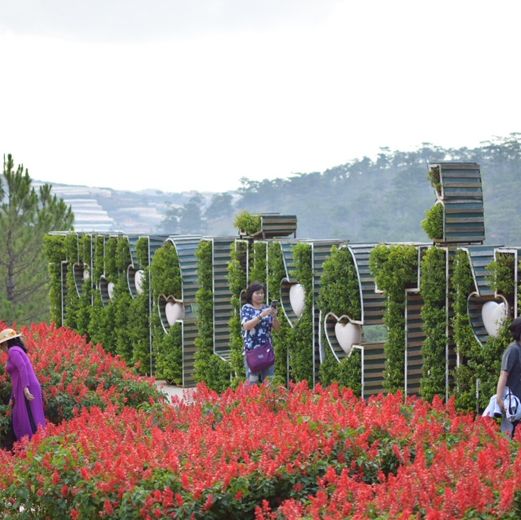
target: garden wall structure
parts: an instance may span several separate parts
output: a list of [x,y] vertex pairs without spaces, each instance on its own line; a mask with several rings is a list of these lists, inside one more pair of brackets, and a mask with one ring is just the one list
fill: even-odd
[[[54,320],[80,329],[81,307],[102,305],[104,323],[120,341],[112,350],[123,352],[130,363],[143,359],[144,342],[139,356],[122,346],[147,336],[147,372],[164,374],[173,382],[187,387],[207,378],[214,365],[232,385],[243,378],[240,327],[237,317],[247,285],[255,279],[267,284],[267,298],[279,300],[283,328],[275,336],[280,358],[275,373],[285,381],[307,380],[312,385],[326,380],[356,386],[364,396],[400,388],[406,395],[441,395],[446,398],[456,391],[476,395],[476,389],[489,387],[497,374],[497,366],[483,367],[493,348],[500,352],[508,338],[503,332],[510,318],[518,316],[519,247],[483,244],[485,237],[481,176],[479,164],[446,162],[431,165],[428,173],[435,192],[435,203],[422,224],[432,239],[432,243],[374,244],[355,244],[345,240],[297,240],[295,215],[262,214],[249,217],[236,237],[106,235],[95,233],[52,233],[47,245],[51,277],[51,304]],[[122,295],[118,280],[123,276],[129,297],[146,301],[139,331],[128,332],[129,323],[108,311]],[[210,352],[220,363],[207,359],[196,377],[197,337],[200,344],[214,342]],[[93,340],[105,337],[91,322],[85,331]],[[211,278],[202,292],[198,270],[204,267]],[[197,313],[200,305],[211,306],[211,313]],[[197,256],[202,243],[207,245],[204,256]]]

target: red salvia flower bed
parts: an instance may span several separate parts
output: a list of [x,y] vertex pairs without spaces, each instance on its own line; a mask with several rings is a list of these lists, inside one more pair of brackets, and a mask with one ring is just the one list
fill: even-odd
[[[201,385],[190,404],[178,402],[174,407],[154,398],[132,408],[117,401],[124,395],[105,387],[99,395],[104,405],[85,405],[80,384],[73,379],[60,388],[60,392],[70,391],[79,404],[72,417],[39,431],[30,442],[18,444],[14,453],[0,450],[0,498],[7,515],[30,511],[34,518],[194,518],[217,519],[242,518],[271,519],[417,518],[440,519],[467,518],[518,518],[521,513],[521,477],[516,460],[519,444],[501,434],[495,421],[457,414],[451,402],[447,405],[436,399],[431,405],[418,399],[404,400],[402,395],[380,396],[364,401],[335,386],[310,390],[302,383],[291,388],[245,387],[218,395]],[[41,328],[44,337],[65,335],[68,350],[86,350],[84,340],[70,331]],[[95,370],[104,365],[110,373],[119,362],[92,347],[100,357]],[[68,370],[68,365],[59,357],[47,362]],[[86,381],[92,374],[88,371],[81,376]],[[103,370],[95,376],[104,380]]]

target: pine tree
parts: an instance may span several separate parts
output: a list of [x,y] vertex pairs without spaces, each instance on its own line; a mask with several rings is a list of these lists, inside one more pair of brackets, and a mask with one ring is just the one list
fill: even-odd
[[52,194],[50,185],[45,184],[35,189],[28,172],[22,165],[15,166],[13,158],[10,154],[4,157],[3,166],[3,174],[0,180],[0,283],[0,314],[4,322],[22,324],[49,319],[47,260],[44,255],[43,238],[51,230],[71,230],[74,218],[70,208],[63,201]]

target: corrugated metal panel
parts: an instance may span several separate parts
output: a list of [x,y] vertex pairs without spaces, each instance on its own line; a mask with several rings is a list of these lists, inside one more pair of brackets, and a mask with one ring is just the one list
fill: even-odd
[[482,319],[482,309],[484,302],[494,300],[495,294],[487,278],[486,266],[494,260],[494,253],[497,246],[472,246],[461,249],[467,253],[474,281],[474,291],[469,295],[467,305],[469,318],[475,335],[478,340],[481,344],[485,344],[489,337]]
[[363,346],[363,397],[366,397],[380,393],[384,391],[383,383],[384,379],[385,355],[384,350],[384,343],[375,343],[371,344],[367,344]]
[[182,379],[184,387],[195,385],[194,375],[195,341],[197,334],[196,320],[195,295],[198,288],[196,250],[202,237],[196,236],[169,236],[165,242],[171,242],[175,248],[177,253],[181,274],[182,282],[181,297],[184,308],[184,316],[182,320]]
[[465,163],[444,162],[431,165],[431,167],[438,167],[440,172],[441,192],[439,199],[444,206],[443,238],[435,241],[442,243],[482,243],[485,239],[483,196],[480,168],[477,163]]
[[317,304],[319,296],[323,271],[323,264],[330,255],[332,246],[335,245],[339,246],[346,243],[345,241],[337,240],[320,240],[311,242],[312,251],[313,295],[313,350],[314,354],[313,359],[313,383],[315,384],[321,357],[320,353],[321,345],[321,314]]
[[229,287],[228,276],[228,264],[231,259],[230,249],[234,241],[234,238],[211,238],[212,246],[213,300],[213,352],[225,360],[229,360],[230,356],[230,340],[229,321],[233,312],[233,308],[231,304],[232,294]]
[[425,335],[423,327],[423,322],[421,318],[421,309],[423,305],[423,300],[420,294],[412,292],[407,292],[406,297],[406,344],[405,357],[406,361],[405,372],[405,391],[407,395],[419,394],[420,390],[420,383],[422,372],[423,361],[422,354],[422,347],[425,340]]

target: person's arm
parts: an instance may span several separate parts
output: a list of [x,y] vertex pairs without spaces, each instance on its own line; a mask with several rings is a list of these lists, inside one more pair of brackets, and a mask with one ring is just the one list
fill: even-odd
[[244,330],[251,330],[255,328],[260,322],[264,317],[268,316],[271,312],[270,308],[266,308],[259,314],[258,314],[249,320],[244,322],[242,326]]
[[509,373],[509,371],[501,370],[497,385],[496,394],[496,401],[502,412],[505,412],[504,402],[503,398]]

